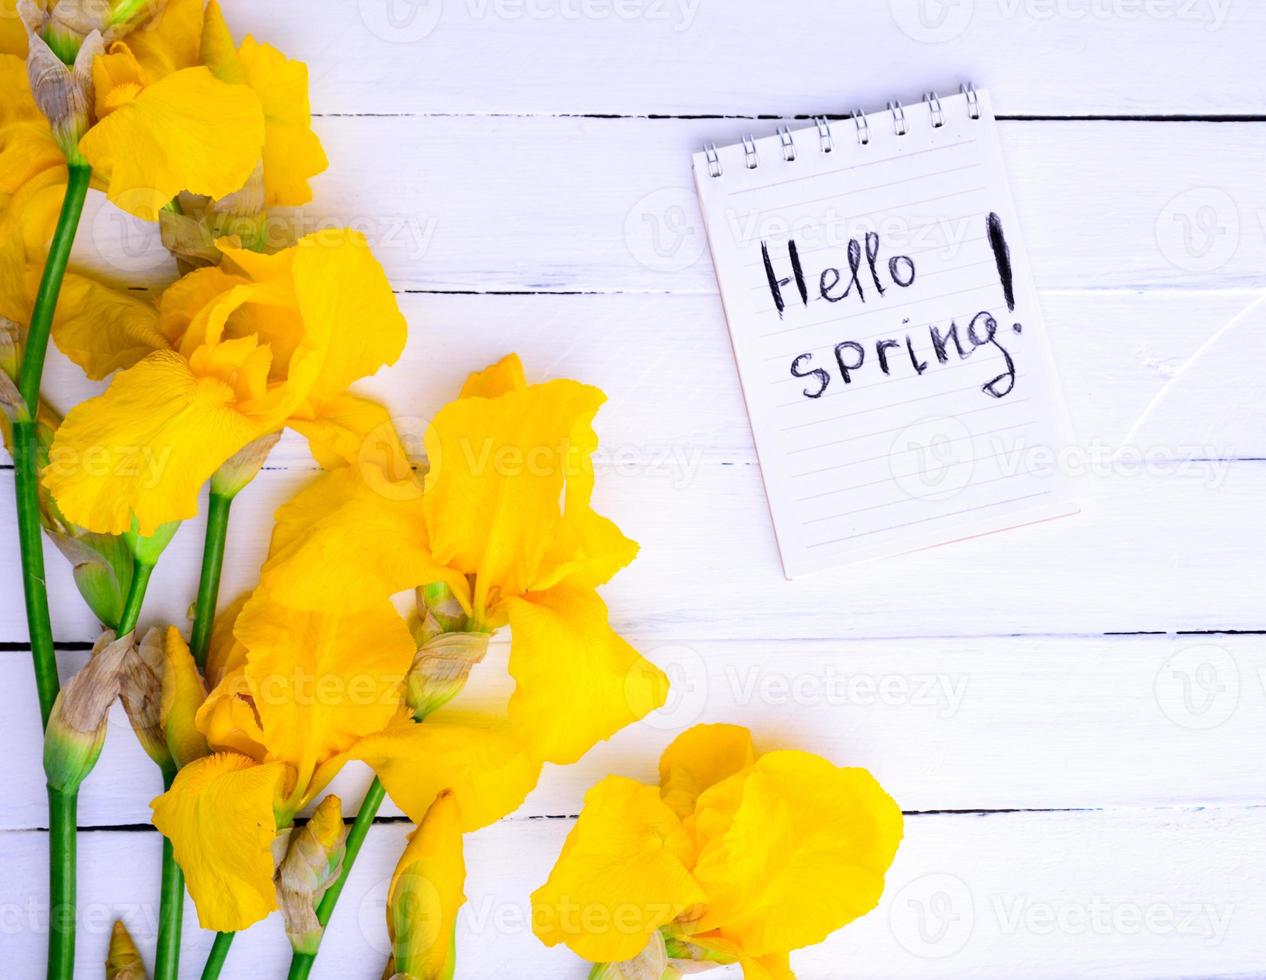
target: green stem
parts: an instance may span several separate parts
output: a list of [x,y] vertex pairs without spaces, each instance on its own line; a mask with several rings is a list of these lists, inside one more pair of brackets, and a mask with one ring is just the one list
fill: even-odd
[[210,640],[217,604],[232,497],[220,495],[210,492],[201,575],[197,596],[190,643],[191,651],[200,670],[204,667]]
[[[154,975],[154,980],[177,980],[180,951],[180,945],[185,888],[182,870],[175,861],[171,841],[164,835],[163,841],[159,922]],[[175,774],[175,769],[164,771],[164,790],[170,789]]]
[[202,980],[217,980],[227,957],[231,945],[236,934],[232,932],[218,932],[216,936],[206,962],[201,976]]
[[[369,829],[385,797],[385,791],[379,779],[375,777],[366,793],[360,809],[346,839],[346,850],[340,875],[325,893],[317,908],[317,917],[322,926],[327,925],[359,851],[363,844]],[[293,956],[287,980],[306,980],[313,966],[317,953],[307,954],[297,953]]]
[[135,629],[138,621],[146,590],[155,565],[134,561],[133,574],[117,630],[116,635],[123,636]]
[[43,559],[39,499],[38,446],[36,430],[41,380],[54,313],[90,181],[91,169],[85,164],[69,164],[67,188],[34,303],[17,384],[26,408],[26,417],[14,423],[14,455],[19,537],[27,618],[42,718],[46,726],[59,687],[57,675]]
[[77,793],[64,793],[49,787],[50,878],[49,933],[47,977],[51,980],[71,980],[74,966],[76,915],[76,849]]

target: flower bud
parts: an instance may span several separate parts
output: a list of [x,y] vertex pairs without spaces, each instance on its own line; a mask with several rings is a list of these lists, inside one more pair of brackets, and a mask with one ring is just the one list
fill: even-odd
[[646,947],[633,959],[615,963],[598,964],[590,974],[590,980],[660,980],[664,977],[669,966],[669,960],[662,932],[657,931],[651,935]]
[[465,631],[469,629],[468,618],[460,603],[448,585],[442,582],[435,582],[415,589],[415,598],[420,620],[415,632],[418,643],[422,644],[439,633]]
[[232,84],[242,84],[246,82],[246,76],[238,55],[236,46],[217,0],[210,0],[203,13],[203,24],[200,45],[200,60],[219,80]]
[[64,794],[74,794],[95,765],[106,736],[108,709],[118,695],[125,661],[133,641],[133,633],[116,640],[114,632],[106,630],[96,641],[88,664],[78,672],[60,692],[54,704],[45,733],[44,750],[44,766],[49,787]]
[[159,628],[151,628],[126,659],[120,685],[120,698],[133,729],[143,749],[165,773],[174,773],[176,765],[168,748],[161,717],[163,656],[163,640]]
[[78,149],[79,141],[89,127],[94,98],[92,67],[94,59],[105,51],[102,35],[98,29],[82,30],[91,26],[79,18],[73,4],[58,3],[49,16],[35,0],[20,0],[18,10],[27,28],[28,38],[27,72],[34,100],[49,122],[55,139],[69,162],[85,163]]
[[288,849],[277,870],[276,883],[278,901],[282,911],[287,934],[296,953],[315,954],[324,930],[316,916],[316,908],[327,889],[340,876],[345,850],[346,829],[342,816],[340,798],[330,794],[322,800],[305,826],[292,830]]
[[12,380],[16,381],[20,368],[26,332],[25,326],[0,314],[0,369]]
[[89,607],[100,622],[107,625],[117,624],[121,616],[132,572],[132,557],[123,537],[89,532],[64,522],[56,522],[43,511],[45,530],[64,557],[70,562],[76,586]]
[[411,710],[415,719],[420,722],[455,697],[465,685],[472,667],[483,659],[488,649],[490,634],[478,632],[446,632],[435,635],[422,644],[417,651],[406,678],[405,702]]
[[275,431],[264,435],[252,441],[239,450],[219,467],[211,478],[211,492],[222,497],[232,498],[254,479],[261,469],[271,451],[281,437],[281,431]]
[[207,691],[189,647],[180,633],[174,626],[168,626],[163,639],[162,650],[161,697],[160,716],[167,747],[177,766],[182,767],[210,753],[205,738],[196,726],[196,714],[207,697]]
[[466,900],[463,889],[466,871],[464,861],[460,811],[451,790],[446,790],[438,795],[413,833],[393,875],[388,895],[387,922],[393,950],[392,970],[416,980],[436,980],[453,977],[456,956],[454,933],[458,910]]
[[116,920],[113,927],[108,950],[105,973],[106,980],[148,980],[144,965],[139,952],[132,938],[121,920]]

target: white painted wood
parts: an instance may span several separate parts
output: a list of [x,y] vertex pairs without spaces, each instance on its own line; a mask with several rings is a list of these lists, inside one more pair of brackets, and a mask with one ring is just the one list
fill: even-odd
[[[315,179],[316,202],[302,213],[301,230],[348,225],[364,230],[398,289],[489,290],[716,292],[695,199],[688,157],[707,140],[735,143],[744,132],[773,133],[774,121],[476,117],[403,118],[322,118],[316,126],[328,149],[331,170]],[[1247,123],[1001,122],[1003,149],[1038,288],[1256,286],[1266,262],[1266,194],[1257,165],[1266,150],[1266,127]],[[93,194],[76,248],[77,259],[137,286],[170,280],[172,265],[151,227],[126,218]],[[983,249],[980,232],[949,222],[921,243]],[[735,225],[747,235],[761,226],[739,213]]]
[[[466,374],[517,350],[532,381],[571,376],[599,386],[610,399],[597,416],[601,455],[614,462],[646,462],[676,453],[687,462],[702,453],[713,461],[751,462],[755,459],[722,309],[714,295],[647,294],[482,296],[402,294],[398,301],[410,325],[409,343],[399,362],[358,385],[358,390],[387,404],[405,428],[429,417],[456,394]],[[1204,291],[1046,291],[1041,301],[1052,338],[1076,437],[1084,445],[1118,448],[1149,404],[1216,332],[1261,294],[1248,290]],[[1181,456],[1266,457],[1266,431],[1253,414],[1260,401],[1251,382],[1229,385],[1223,363],[1236,359],[1251,366],[1266,359],[1266,311],[1260,310],[1235,333],[1233,353],[1215,354],[1183,375],[1181,412],[1166,414],[1163,431],[1147,435],[1147,444]],[[45,395],[64,410],[104,388],[85,380],[80,369],[52,350],[46,372]],[[305,441],[288,435],[270,457],[270,466],[311,466]]]
[[[1259,585],[1266,570],[1266,529],[1258,518],[1266,483],[1266,468],[1260,462],[1180,461],[1152,467],[1132,465],[1078,478],[1084,509],[1076,516],[869,564],[836,569],[788,583],[780,572],[757,466],[705,463],[680,469],[652,463],[611,470],[597,496],[600,510],[613,514],[643,549],[638,559],[603,590],[619,627],[663,638],[875,637],[1261,628]],[[223,593],[226,599],[253,585],[265,553],[273,509],[308,479],[304,471],[271,471],[235,503]],[[152,579],[144,620],[183,622],[195,589],[203,537],[199,519],[182,526]],[[59,639],[89,641],[97,630],[73,587],[68,564],[48,545],[46,562]],[[9,473],[0,494],[0,548],[15,546]],[[1,606],[5,636],[23,637],[21,604],[7,593]]]
[[995,87],[1001,112],[1012,114],[1259,113],[1266,89],[1255,67],[1266,24],[1261,5],[1223,0],[963,0],[941,4],[907,0],[854,4],[817,0],[771,9],[767,4],[678,0],[364,0],[314,6],[298,0],[260,4],[237,0],[223,6],[237,34],[251,31],[310,63],[314,110],[327,113],[622,113],[729,114],[847,112],[855,106],[881,107],[892,97],[915,102],[925,87],[954,92],[965,79]]
[[[1266,816],[1257,808],[917,816],[907,819],[905,835],[879,908],[819,945],[794,954],[793,966],[802,980],[841,980],[868,977],[978,977],[1059,978],[1084,975],[1229,977],[1258,975],[1266,911],[1256,870],[1266,858]],[[494,825],[467,838],[467,903],[458,919],[458,977],[533,980],[544,976],[582,980],[588,967],[562,946],[549,951],[531,934],[529,895],[546,877],[573,822],[566,820],[512,821]],[[99,832],[81,835],[78,976],[97,977],[114,916],[122,916],[152,963],[160,841],[156,833]],[[385,958],[384,898],[408,826],[399,824],[374,827],[338,907],[313,976],[319,980],[378,980]],[[44,834],[27,832],[4,835],[7,874],[0,879],[6,978],[29,980],[43,975],[46,909]],[[243,980],[261,980],[284,974],[288,945],[276,916],[237,937],[224,975]],[[183,975],[197,976],[212,935],[197,928],[194,908],[187,904]],[[734,980],[738,973],[718,970],[707,977]]]
[[[835,641],[630,638],[667,671],[675,686],[667,706],[567,767],[548,766],[518,816],[574,815],[586,788],[613,771],[654,782],[658,754],[680,731],[696,723],[722,721],[749,725],[762,748],[799,747],[872,770],[906,811],[1093,807],[1138,804],[1266,804],[1266,774],[1262,752],[1245,748],[1266,743],[1266,636],[1005,637],[931,640]],[[150,800],[162,790],[158,771],[140,749],[121,709],[115,709],[103,756],[81,793],[80,822],[87,827],[148,823]],[[39,726],[28,654],[0,653],[0,711],[23,748],[10,759],[8,784],[15,789],[0,799],[0,830],[43,826],[42,771],[33,736]],[[498,641],[461,697],[461,705],[503,706],[513,687],[505,666],[507,645]],[[354,816],[370,777],[358,765],[348,769],[332,787]],[[87,654],[63,654],[64,671],[75,670]]]

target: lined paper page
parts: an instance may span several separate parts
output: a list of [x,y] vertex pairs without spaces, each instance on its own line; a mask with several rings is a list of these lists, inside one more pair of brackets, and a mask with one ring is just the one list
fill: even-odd
[[941,100],[940,127],[927,103],[905,107],[905,135],[889,110],[868,115],[862,128],[853,120],[831,122],[829,140],[814,126],[775,136],[694,155],[695,177],[785,572],[789,577],[844,562],[909,551],[1075,511],[1059,459],[1067,440],[1066,417],[1010,194],[987,92],[980,92],[976,119],[964,94]]

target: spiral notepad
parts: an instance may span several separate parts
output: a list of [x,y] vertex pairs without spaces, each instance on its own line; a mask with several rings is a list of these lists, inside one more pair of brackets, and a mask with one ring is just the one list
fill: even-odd
[[1076,511],[1060,458],[1068,442],[1065,411],[1015,214],[987,93],[968,86],[945,100],[929,92],[920,103],[834,120],[818,116],[807,126],[718,148],[711,144],[693,158],[696,183],[785,572],[788,577],[844,562],[910,551]]

